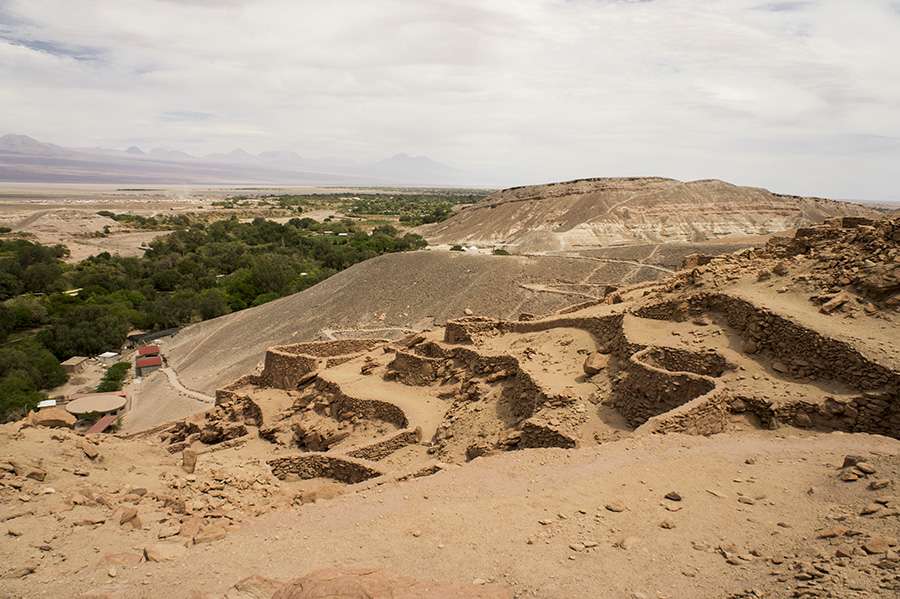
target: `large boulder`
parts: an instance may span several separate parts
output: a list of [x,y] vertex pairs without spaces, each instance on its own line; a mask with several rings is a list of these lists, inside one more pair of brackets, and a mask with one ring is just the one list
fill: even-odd
[[31,421],[35,426],[58,427],[66,427],[71,428],[77,420],[75,416],[71,414],[61,407],[50,407],[31,414]]
[[598,352],[592,352],[585,360],[583,367],[585,374],[590,377],[600,373],[607,368],[609,360],[609,356]]

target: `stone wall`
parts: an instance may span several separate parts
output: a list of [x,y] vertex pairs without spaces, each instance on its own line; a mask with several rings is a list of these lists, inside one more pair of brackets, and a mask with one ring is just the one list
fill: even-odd
[[[860,395],[848,400],[830,399],[821,404],[802,400],[774,402],[764,397],[730,396],[723,391],[690,403],[681,409],[660,416],[648,427],[659,432],[681,431],[686,432],[701,431],[705,434],[723,431],[728,413],[748,413],[756,417],[762,426],[773,428],[781,424],[826,431],[865,432],[900,438],[900,373],[874,362],[846,342],[824,336],[784,317],[739,298],[725,294],[697,294],[686,301],[655,304],[635,311],[636,316],[661,320],[683,320],[693,315],[711,313],[725,320],[726,324],[741,335],[748,350],[771,362],[787,375],[840,382],[860,391]],[[657,352],[648,362],[656,361]]]
[[866,393],[853,398],[840,400],[831,398],[822,403],[799,400],[772,402],[767,398],[742,394],[733,395],[724,389],[717,390],[673,410],[650,419],[637,430],[656,433],[682,432],[692,434],[713,434],[725,431],[730,414],[747,414],[753,416],[763,428],[774,429],[781,425],[785,425],[825,432],[835,431],[879,434],[900,439],[900,414],[892,407],[896,403],[889,397],[874,393]]
[[516,446],[518,449],[533,448],[548,448],[552,447],[565,448],[572,448],[576,447],[577,443],[576,439],[555,427],[544,422],[536,421],[529,419],[524,422],[521,428],[521,433],[518,437]]
[[502,334],[515,333],[524,334],[549,330],[557,328],[574,328],[584,330],[590,333],[599,347],[605,347],[622,342],[622,328],[623,314],[612,314],[603,316],[585,317],[569,317],[565,316],[542,320],[514,321],[505,321],[476,317],[470,317],[448,321],[445,330],[444,342],[452,344],[473,344],[479,336],[494,334]]
[[373,466],[355,460],[345,459],[318,453],[305,453],[307,454],[277,458],[266,462],[272,470],[273,475],[282,480],[286,479],[289,475],[294,475],[302,479],[327,478],[352,485],[384,474]]
[[337,384],[319,378],[316,382],[316,389],[319,393],[328,397],[330,416],[338,420],[350,418],[354,416],[370,419],[379,419],[404,429],[409,425],[406,415],[399,407],[387,402],[376,400],[354,398],[346,395]]
[[325,357],[343,356],[351,354],[358,354],[368,352],[388,341],[380,339],[342,339],[329,341],[307,342],[289,345],[275,346],[281,353],[327,358]]
[[639,317],[663,320],[682,320],[691,315],[712,312],[721,317],[748,342],[752,342],[752,350],[760,355],[781,361],[790,374],[840,382],[861,390],[886,390],[893,393],[900,393],[900,374],[870,360],[848,343],[821,335],[790,320],[740,298],[724,294],[707,294],[702,293],[691,297],[687,302],[671,302],[653,305],[634,311]]
[[319,361],[315,357],[299,354],[294,354],[282,351],[278,348],[271,348],[266,351],[264,368],[259,378],[263,386],[285,389],[295,389],[303,381],[308,380],[318,369]]
[[225,387],[215,391],[215,401],[216,405],[240,398],[247,397],[246,393],[239,392],[246,387],[260,384],[259,375],[250,374],[241,377]]
[[643,359],[659,348],[650,347],[637,352],[623,362],[617,374],[612,396],[612,404],[626,419],[631,426],[639,426],[651,418],[675,409],[711,392],[716,386],[716,382],[711,377],[684,371],[671,371],[646,363]]
[[383,339],[344,339],[331,341],[311,342],[270,347],[266,352],[263,372],[259,376],[259,385],[285,389],[294,389],[313,378],[318,369],[324,367],[333,367],[352,359],[385,343]]
[[896,408],[896,398],[880,393],[865,392],[860,395],[847,399],[828,398],[823,404],[801,400],[773,403],[769,402],[764,398],[740,396],[730,403],[731,411],[738,413],[750,413],[757,417],[763,426],[773,428],[781,424],[822,431],[865,432],[900,438],[900,412]]
[[387,366],[389,377],[408,385],[419,386],[429,385],[436,381],[443,362],[436,358],[424,356],[401,350],[396,350],[394,359]]
[[404,429],[384,439],[362,447],[348,451],[346,455],[351,457],[373,461],[379,461],[405,446],[417,444],[421,441],[422,433],[421,428],[416,427],[415,429]]
[[482,333],[495,330],[501,322],[490,318],[473,316],[448,321],[445,326],[444,337],[444,342],[452,344],[472,344],[475,336]]
[[[425,356],[435,371],[434,381],[442,380],[459,372],[464,372],[469,380],[480,379],[487,384],[502,382],[504,396],[515,398],[508,404],[512,407],[514,416],[521,419],[529,418],[546,403],[553,400],[553,395],[543,389],[521,368],[517,359],[510,355],[485,356],[470,348],[461,346],[445,347],[433,342],[427,342],[416,347],[416,351]],[[473,389],[478,387],[469,385]]]
[[729,396],[719,388],[684,404],[666,413],[660,414],[651,418],[638,428],[636,432],[674,433],[678,432],[697,435],[709,435],[723,432],[727,426],[731,409],[729,403]]
[[698,351],[692,351],[669,347],[654,346],[647,349],[642,355],[642,362],[649,365],[675,372],[685,372],[714,377],[719,377],[727,370],[731,370],[735,367],[728,363],[723,356],[712,350]]

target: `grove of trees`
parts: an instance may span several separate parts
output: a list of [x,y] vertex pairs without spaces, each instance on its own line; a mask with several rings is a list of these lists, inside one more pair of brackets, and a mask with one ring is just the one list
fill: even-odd
[[70,266],[62,262],[67,250],[61,246],[48,247],[22,239],[0,240],[0,421],[21,415],[42,397],[40,390],[58,386],[67,378],[58,362],[76,355],[94,355],[121,347],[130,329],[160,330],[181,326],[261,304],[307,288],[356,263],[386,253],[417,249],[427,245],[419,235],[401,234],[391,226],[382,226],[366,234],[347,221],[320,223],[308,218],[295,218],[283,224],[259,218],[244,223],[234,218],[206,224],[194,222],[152,242],[143,257],[123,257],[102,253]]

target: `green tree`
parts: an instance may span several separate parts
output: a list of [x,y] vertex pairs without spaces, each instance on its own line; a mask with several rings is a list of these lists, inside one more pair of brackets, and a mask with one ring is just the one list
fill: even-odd
[[230,309],[227,297],[220,289],[206,289],[197,296],[197,306],[201,319],[205,320],[214,318],[229,313]]

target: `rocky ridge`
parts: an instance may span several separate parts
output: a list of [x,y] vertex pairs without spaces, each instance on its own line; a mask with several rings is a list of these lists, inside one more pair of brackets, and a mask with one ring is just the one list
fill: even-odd
[[431,243],[465,243],[507,247],[519,253],[577,251],[598,247],[684,241],[697,242],[730,236],[757,236],[817,224],[829,217],[846,216],[879,217],[878,211],[864,206],[829,200],[775,194],[763,189],[737,186],[722,181],[706,180],[683,182],[671,179],[646,177],[589,179],[501,190],[443,222],[422,227],[420,231]]

